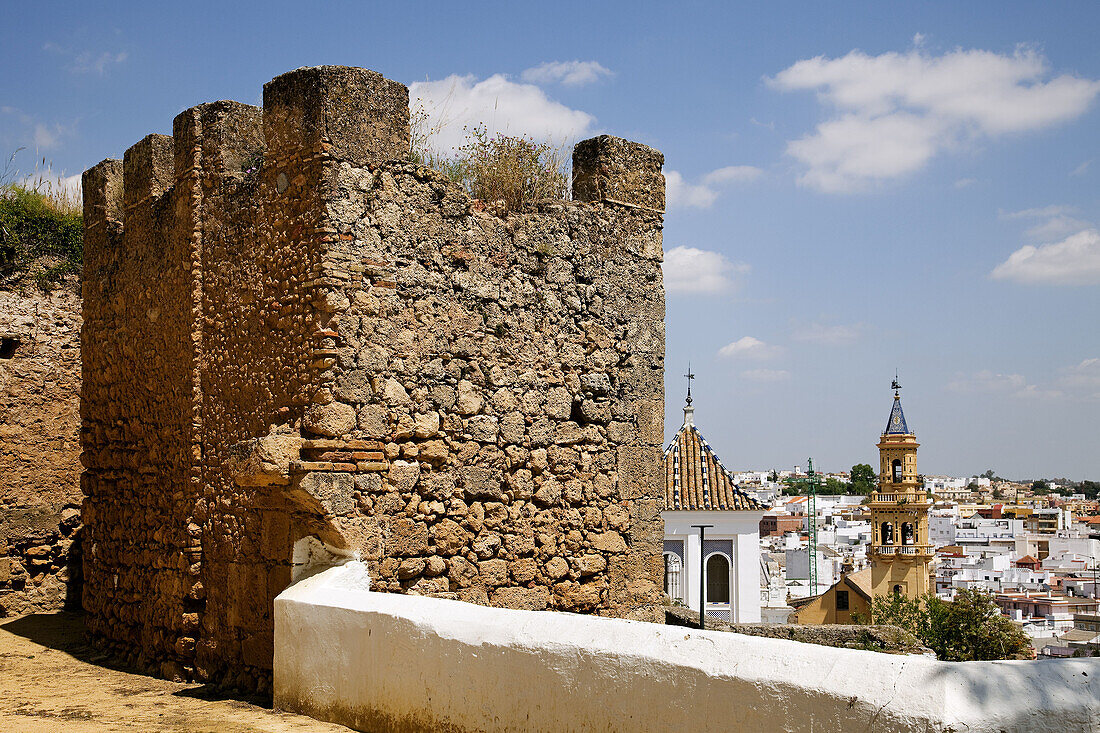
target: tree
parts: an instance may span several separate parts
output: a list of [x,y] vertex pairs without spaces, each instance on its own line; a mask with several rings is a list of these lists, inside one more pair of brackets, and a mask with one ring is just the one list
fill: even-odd
[[876,478],[873,468],[868,464],[860,464],[852,465],[850,476],[850,489],[854,494],[867,495],[871,493],[875,488]]
[[1095,499],[1100,498],[1100,482],[1089,480],[1083,480],[1077,486],[1077,493],[1082,493],[1089,499]]
[[1044,494],[1049,492],[1050,488],[1048,482],[1044,480],[1037,480],[1032,482],[1031,487],[1032,491],[1036,493]]
[[1027,635],[1015,624],[1002,614],[992,595],[980,590],[963,589],[958,591],[954,601],[945,601],[930,593],[922,599],[909,599],[898,594],[876,597],[872,604],[872,616],[875,623],[895,625],[914,634],[936,653],[939,659],[949,661],[963,661],[1031,658],[1031,646]]
[[921,599],[911,599],[899,593],[891,593],[885,596],[876,596],[872,603],[872,615],[873,623],[896,626],[913,634],[927,644],[929,625],[929,614]]
[[843,482],[833,477],[827,477],[825,485],[825,494],[843,494],[847,493],[851,485],[845,482]]

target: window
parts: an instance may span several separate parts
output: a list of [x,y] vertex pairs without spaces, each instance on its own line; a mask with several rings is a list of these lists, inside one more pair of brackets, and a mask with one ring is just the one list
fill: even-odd
[[849,592],[845,590],[836,590],[836,611],[849,611]]
[[730,570],[730,563],[724,555],[714,554],[706,561],[706,573],[707,603],[730,603],[730,584],[729,580]]
[[881,544],[886,545],[892,545],[894,542],[894,537],[893,526],[891,522],[883,522],[881,528]]
[[902,483],[902,465],[900,459],[894,459],[892,462],[892,479],[893,483]]
[[910,545],[914,544],[914,528],[912,523],[908,522],[904,522],[901,526],[901,545]]
[[14,354],[20,343],[19,339],[12,337],[0,337],[0,359],[9,359],[13,358]]
[[893,593],[896,595],[901,595],[903,592],[902,586],[899,584],[897,584],[893,586]]
[[682,563],[680,559],[677,555],[667,552],[664,556],[664,566],[665,570],[664,581],[664,589],[669,598],[676,601],[683,601],[683,596],[681,588],[681,577]]

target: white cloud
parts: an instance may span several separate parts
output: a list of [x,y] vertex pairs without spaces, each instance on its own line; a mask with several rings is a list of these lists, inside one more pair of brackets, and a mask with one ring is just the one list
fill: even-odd
[[835,346],[848,345],[856,342],[860,337],[864,329],[864,324],[827,324],[819,321],[798,327],[794,330],[792,336],[795,340],[829,346]]
[[1046,220],[1028,228],[1025,233],[1028,237],[1041,242],[1050,242],[1060,237],[1065,237],[1071,234],[1077,233],[1089,228],[1089,222],[1066,215],[1051,216]]
[[13,117],[22,129],[17,138],[19,145],[34,151],[47,151],[56,148],[67,138],[72,136],[76,130],[76,120],[66,124],[58,122],[48,123],[42,122],[36,115],[29,114],[18,108],[9,106],[0,106],[0,115]]
[[567,86],[580,86],[596,82],[602,77],[610,77],[614,75],[612,71],[595,61],[583,61],[575,60],[563,62],[545,62],[535,67],[525,70],[521,75],[524,80],[536,84],[560,83]]
[[1029,382],[1023,375],[1015,373],[1006,374],[985,370],[968,375],[958,374],[954,380],[947,385],[950,390],[961,393],[983,394],[1025,399],[1055,399],[1064,396],[1064,391],[1055,387],[1041,386]]
[[410,98],[414,106],[420,103],[428,116],[428,128],[432,130],[431,143],[438,152],[447,153],[463,144],[466,138],[465,125],[470,128],[483,123],[490,135],[501,133],[531,137],[539,141],[548,140],[557,145],[565,145],[585,136],[591,131],[595,118],[586,112],[572,109],[551,99],[538,86],[514,82],[499,73],[479,81],[472,75],[452,75],[438,81],[416,82],[410,85]]
[[819,124],[814,132],[788,143],[787,152],[804,166],[799,182],[829,193],[857,190],[922,169],[936,154],[978,137],[1036,130],[1080,116],[1100,93],[1100,82],[1065,74],[1051,79],[1047,60],[1032,49],[1021,48],[1009,56],[981,50],[959,50],[938,56],[931,55],[918,46],[905,53],[889,52],[874,57],[855,50],[840,58],[818,57],[799,61],[767,81],[781,91],[815,91],[820,101],[834,108],[838,115]]
[[93,72],[101,75],[105,74],[109,67],[123,63],[128,57],[127,51],[115,53],[105,52],[97,54],[90,52],[82,52],[75,57],[70,68],[75,73],[88,73]]
[[718,352],[720,356],[730,358],[769,359],[779,355],[782,351],[781,347],[769,344],[751,336],[745,336],[720,348]]
[[1069,285],[1100,285],[1100,230],[1090,228],[1075,233],[1058,242],[1038,246],[1026,245],[1012,253],[1007,260],[996,266],[990,275],[995,279],[1012,280],[1027,284]]
[[1073,177],[1081,176],[1085,174],[1089,168],[1092,162],[1091,159],[1083,162],[1071,171],[1069,175]]
[[975,178],[963,178],[955,181],[953,185],[956,189],[960,189],[968,187],[972,185],[977,182]]
[[828,193],[844,193],[861,189],[870,184],[884,181],[911,173],[923,167],[935,152],[938,141],[945,132],[943,127],[906,112],[898,112],[873,118],[852,114],[820,124],[815,133],[788,143],[787,153],[808,167],[798,180],[802,184]]
[[1069,397],[1078,400],[1100,400],[1100,358],[1085,358],[1077,364],[1060,369],[1058,376],[1047,384],[1030,383],[1022,374],[1005,374],[984,370],[969,375],[959,374],[948,386],[953,391],[964,393],[980,393],[1035,400],[1051,400]]
[[709,208],[716,200],[718,193],[705,185],[687,183],[678,171],[665,169],[664,173],[666,188],[666,205],[667,209],[678,208]]
[[665,252],[663,269],[666,291],[670,293],[718,293],[732,289],[734,285],[733,278],[738,274],[749,271],[748,265],[732,263],[721,253],[682,246],[678,246]]
[[767,382],[774,382],[786,380],[790,377],[789,371],[785,370],[759,369],[754,369],[741,372],[741,377],[750,381]]
[[1006,374],[993,372],[989,370],[983,370],[970,375],[959,375],[947,386],[953,391],[967,393],[986,393],[1013,392],[1025,389],[1028,385],[1025,377],[1020,374]]
[[1006,219],[1046,218],[1051,217],[1068,215],[1076,212],[1073,207],[1065,205],[1050,205],[1043,207],[1035,207],[1012,212],[1004,212],[1000,215]]
[[1044,207],[1031,208],[1014,212],[1002,213],[1001,218],[1012,220],[1036,219],[1040,222],[1029,227],[1025,232],[1028,237],[1039,242],[1047,242],[1079,232],[1090,227],[1091,223],[1075,217],[1077,212],[1074,207],[1062,205],[1051,205]]
[[738,166],[728,166],[717,169],[705,175],[702,180],[705,185],[719,185],[734,182],[742,182],[754,180],[760,176],[763,171],[759,168],[753,166],[742,165]]
[[1058,386],[1072,392],[1079,397],[1087,399],[1100,400],[1100,358],[1085,358],[1075,365],[1061,370],[1061,374],[1058,380]]
[[1032,384],[1028,384],[1022,389],[1012,395],[1017,398],[1036,399],[1053,399],[1062,397],[1064,394],[1061,390],[1042,388]]
[[73,175],[61,178],[60,182],[62,189],[68,193],[75,201],[82,201],[82,174],[78,173]]
[[34,145],[37,149],[44,150],[48,150],[57,146],[59,139],[59,133],[56,129],[52,129],[46,125],[38,122],[34,127],[33,140]]
[[120,65],[128,59],[128,53],[124,51],[116,52],[74,51],[52,42],[48,42],[43,45],[44,50],[70,59],[65,68],[72,73],[81,74],[94,73],[102,76],[113,66]]
[[666,207],[670,209],[675,208],[708,208],[713,205],[720,193],[716,188],[728,184],[754,180],[762,174],[762,170],[753,166],[726,166],[705,174],[697,184],[688,183],[678,171],[668,169],[664,171],[666,186]]

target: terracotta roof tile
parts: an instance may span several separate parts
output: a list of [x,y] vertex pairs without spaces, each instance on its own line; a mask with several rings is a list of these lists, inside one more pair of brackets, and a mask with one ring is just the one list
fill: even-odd
[[704,438],[693,425],[683,425],[665,451],[663,460],[665,477],[665,507],[671,510],[763,510],[767,508],[740,489]]

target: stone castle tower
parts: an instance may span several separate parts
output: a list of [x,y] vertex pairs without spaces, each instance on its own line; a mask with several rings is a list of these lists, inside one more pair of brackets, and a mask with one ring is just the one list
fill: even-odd
[[430,595],[507,608],[550,609],[658,621],[661,592],[664,294],[661,270],[664,187],[661,152],[606,134],[574,147],[572,201],[540,201],[523,210],[498,213],[438,172],[409,162],[409,101],[406,87],[365,69],[327,66],[290,71],[264,86],[262,109],[226,100],[192,107],[175,117],[172,136],[150,135],[127,150],[123,160],[106,160],[84,173],[83,388],[81,396],[85,546],[83,600],[90,630],[167,676],[216,679],[242,687],[268,685],[273,653],[273,598],[315,562],[358,554],[369,568],[373,590]]
[[916,455],[919,444],[907,425],[900,401],[899,386],[896,379],[892,385],[895,391],[893,405],[887,426],[877,446],[880,454],[880,474],[879,489],[872,493],[870,506],[873,531],[872,550],[872,585],[873,597],[896,592],[914,599],[929,592],[929,565],[934,553],[928,537],[928,511],[932,501],[926,497],[918,476]]

